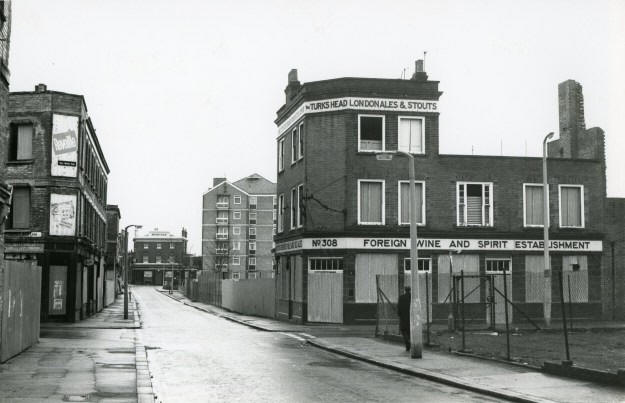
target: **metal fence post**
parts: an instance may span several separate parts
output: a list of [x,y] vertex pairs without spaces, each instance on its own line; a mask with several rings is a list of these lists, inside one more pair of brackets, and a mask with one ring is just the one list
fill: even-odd
[[567,322],[566,315],[566,311],[564,299],[563,284],[563,280],[562,271],[559,271],[559,284],[561,304],[562,316],[562,320],[563,328],[565,343],[566,363],[569,364],[571,363],[570,357],[568,337]]
[[507,278],[506,274],[507,270],[504,267],[503,273],[504,295],[504,306],[506,334],[506,343],[507,349],[506,354],[507,360],[510,360],[510,339],[509,324],[508,305],[507,300],[508,302],[507,285]]
[[429,309],[430,311],[429,284],[429,274],[426,270],[425,274],[426,302],[425,304],[426,308],[426,342],[428,346],[431,344],[430,335],[430,316]]
[[570,278],[571,274],[570,272],[567,276],[568,294],[569,320],[570,324],[569,328],[572,332],[573,328],[573,319],[572,306],[571,289],[571,285]]

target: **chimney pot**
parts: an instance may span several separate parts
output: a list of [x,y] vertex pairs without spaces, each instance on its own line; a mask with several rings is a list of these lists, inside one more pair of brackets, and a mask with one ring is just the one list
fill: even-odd
[[424,68],[423,63],[424,63],[422,59],[420,59],[415,61],[415,72],[424,72]]
[[298,74],[297,69],[291,69],[289,73],[288,74],[288,82],[289,84],[298,82]]
[[40,93],[46,92],[47,90],[47,86],[45,84],[41,83],[40,83],[35,86],[35,92]]

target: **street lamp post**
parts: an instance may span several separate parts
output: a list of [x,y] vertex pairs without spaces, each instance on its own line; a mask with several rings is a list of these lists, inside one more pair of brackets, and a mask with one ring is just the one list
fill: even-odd
[[411,280],[412,297],[410,313],[411,358],[422,358],[423,342],[421,315],[422,311],[421,306],[418,267],[417,234],[417,206],[414,159],[413,155],[407,152],[401,151],[396,152],[408,157],[409,167],[409,177],[410,181],[409,185],[410,197],[410,242]]
[[547,170],[547,142],[555,134],[551,132],[543,139],[543,155],[542,159],[543,181],[543,224],[544,258],[544,297],[543,302],[544,320],[547,327],[549,327],[551,322],[551,304],[552,300],[551,285],[551,279],[552,275],[550,267],[549,246],[549,194]]
[[139,225],[130,224],[124,228],[124,319],[128,319],[128,228],[133,227],[136,229],[140,229],[143,226]]

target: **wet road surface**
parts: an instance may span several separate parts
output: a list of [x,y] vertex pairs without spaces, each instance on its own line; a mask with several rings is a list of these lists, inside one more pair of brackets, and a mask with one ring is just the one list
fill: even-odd
[[401,374],[329,353],[305,344],[299,336],[276,332],[263,332],[223,319],[182,304],[158,292],[153,287],[133,287],[133,293],[139,304],[144,328],[138,331],[148,353],[149,366],[158,400],[165,402],[352,402],[383,401],[406,402],[411,401],[435,402],[498,401],[492,398]]

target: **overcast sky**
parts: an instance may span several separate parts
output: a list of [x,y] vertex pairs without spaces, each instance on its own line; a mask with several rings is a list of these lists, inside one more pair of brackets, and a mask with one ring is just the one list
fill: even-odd
[[283,103],[288,70],[297,67],[302,82],[349,76],[399,79],[404,68],[411,75],[415,61],[427,50],[426,69],[431,79],[441,81],[440,149],[444,153],[506,155],[540,156],[542,139],[549,131],[557,132],[557,84],[571,78],[583,85],[587,127],[602,126],[607,136],[608,195],[625,197],[625,73],[625,1],[332,1],[177,1],[13,0],[13,25],[10,62],[12,91],[33,90],[36,83],[47,83],[48,89],[84,95],[110,169],[108,203],[120,205],[123,224],[143,224],[145,230],[157,227],[179,233],[182,226],[188,227],[191,253],[201,254],[201,198],[216,176],[225,176],[232,181],[256,172],[275,182],[275,112]]

